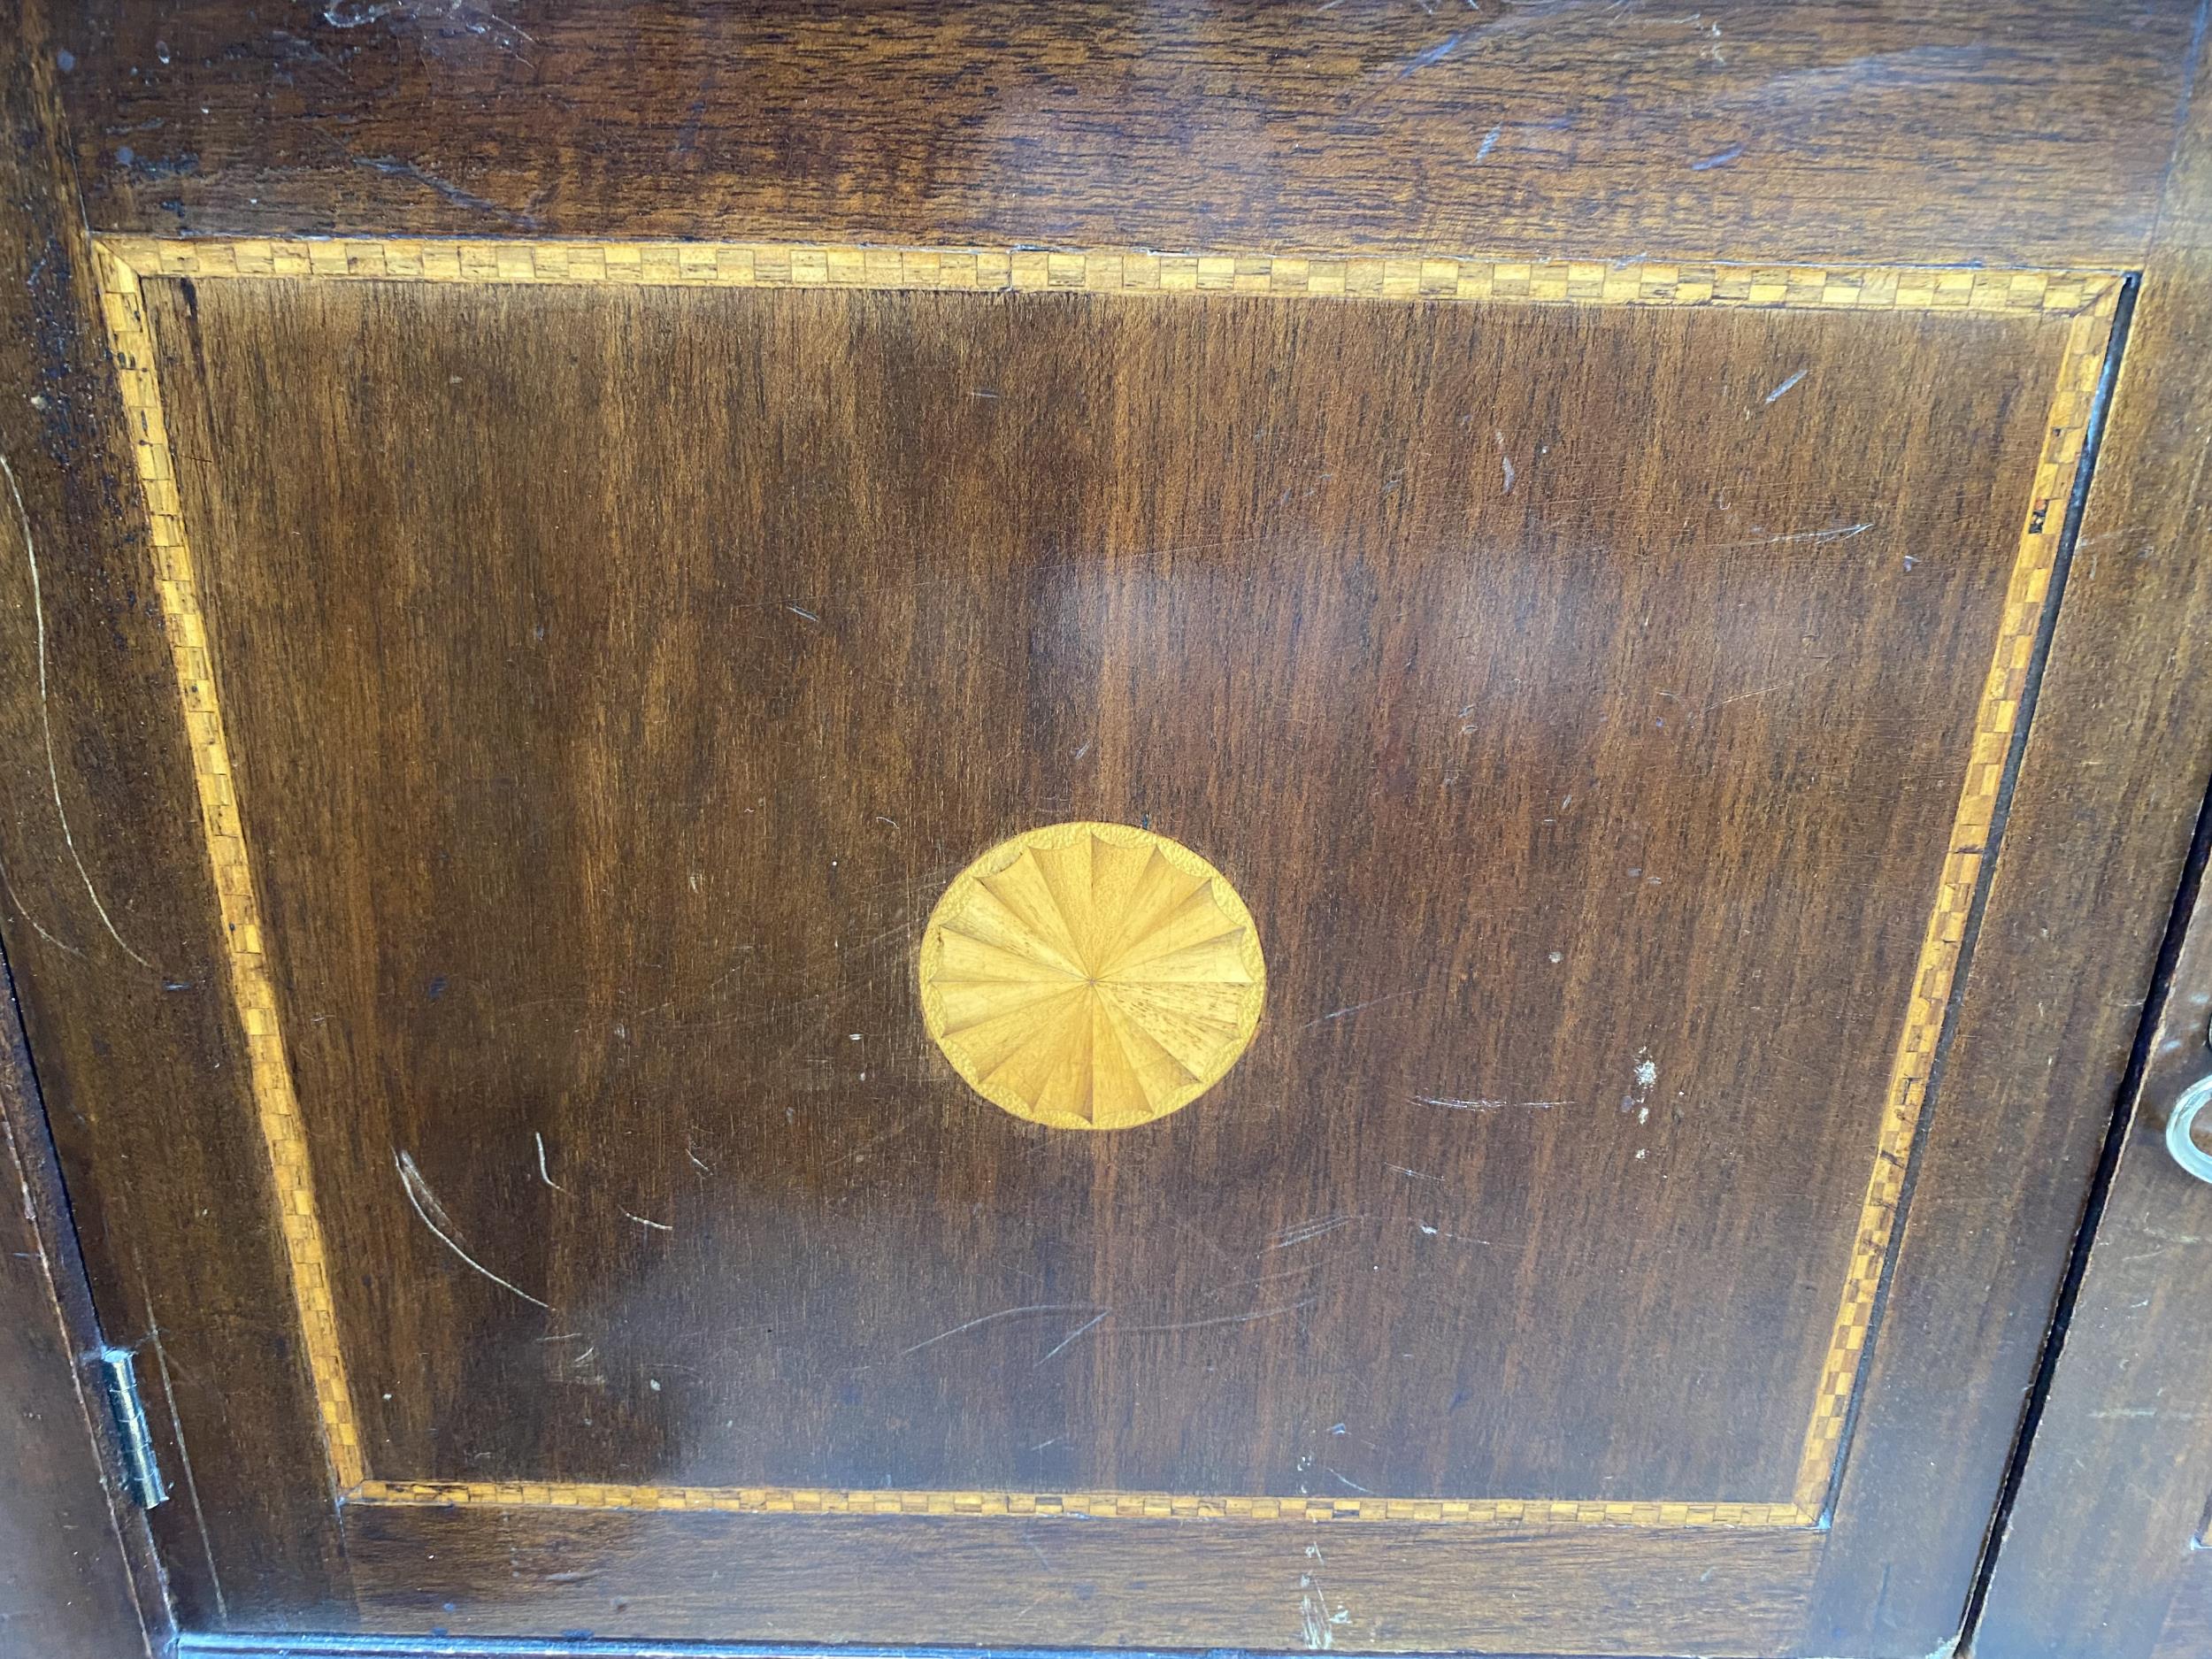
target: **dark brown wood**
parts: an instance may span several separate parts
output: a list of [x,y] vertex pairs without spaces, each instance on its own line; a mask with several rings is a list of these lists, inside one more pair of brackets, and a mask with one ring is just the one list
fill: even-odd
[[2192,0],[2015,0],[1972,5],[1720,3],[1671,9],[1594,3],[1104,4],[688,8],[531,4],[461,7],[396,0],[132,6],[107,0],[73,33],[72,114],[88,149],[90,209],[97,227],[168,232],[556,234],[1333,250],[2133,266],[2154,214],[2197,8]]
[[[1924,318],[933,296],[502,289],[220,281],[161,288],[154,315],[219,673],[333,1252],[365,1445],[386,1478],[1468,1497],[1786,1499],[1847,1267],[1915,956],[1939,873],[2066,324]],[[1253,908],[1273,970],[1259,1041],[1202,1104],[1141,1134],[1067,1135],[1013,1119],[954,1078],[914,1018],[914,941],[950,872],[1008,833],[1063,818],[1152,824],[1218,863]],[[552,1310],[468,1271],[410,1206],[404,1156],[481,1260]],[[1525,381],[1527,361],[1590,365]]]
[[85,1359],[99,1344],[13,1002],[0,971],[0,1652],[121,1659],[150,1653],[147,1621],[165,1636],[166,1616],[143,1518],[112,1486],[104,1411]]
[[[1750,1501],[1788,1497],[2067,324],[2063,319],[1826,312],[150,279],[146,288],[238,784],[371,1475],[386,1479],[660,1484]],[[2179,493],[2151,474],[2093,503],[1938,1102],[1845,1481],[1828,1531],[668,1515],[349,1502],[334,1519],[142,523],[50,97],[27,133],[10,361],[45,401],[0,411],[25,510],[0,543],[3,915],[104,1317],[156,1356],[163,1456],[194,1479],[155,1518],[188,1625],[764,1638],[1924,1655],[1954,1637],[2204,774],[2198,694],[2162,667],[2212,612],[2178,539],[2139,531]],[[652,10],[89,8],[59,42],[29,21],[22,83],[65,87],[100,228],[848,238],[2127,265],[2139,258],[2182,89],[2192,9],[1725,8],[1691,20],[1607,6],[1387,12],[1348,2],[1310,12],[979,8],[680,19]],[[1019,1123],[969,1094],[918,1029],[912,941],[943,882],[1000,834],[1082,815],[1153,825],[1213,857],[1250,901],[1270,949],[1270,1010],[1252,1050],[1211,1095],[1141,1135],[1077,1137]],[[2180,463],[2171,428],[2142,413],[2114,442]]]
[[[2065,319],[603,289],[222,281],[151,284],[150,311],[303,1110],[373,1475],[407,1479],[1477,1497],[1786,1499],[1843,1277],[1911,967],[1942,862]],[[1274,1013],[1253,1053],[1204,1104],[1140,1138],[1041,1133],[972,1099],[913,1029],[911,941],[939,887],[968,856],[1028,823],[1089,817],[1171,828],[1234,872],[1270,944]],[[809,1563],[850,1539],[846,1581],[914,1551],[970,1612],[956,1632],[917,1603],[872,1639],[982,1632],[994,1607],[1047,1641],[1229,1640],[1277,1559],[1420,1560],[1452,1593],[1368,1646],[1536,1646],[1563,1640],[1580,1562],[1650,1589],[1574,1639],[1594,1650],[1723,1650],[1758,1640],[1740,1586],[1680,1601],[1667,1547],[1638,1532],[1334,1533],[1063,1521],[1172,1579],[1149,1624],[1097,1623],[956,1530],[842,1519],[729,1522],[763,1600],[657,1609],[689,1561],[675,1523],[645,1521],[634,1634],[863,1635]],[[523,1615],[471,1565],[551,1520],[506,1511],[353,1509],[348,1532],[477,1580],[456,1617],[481,1630]],[[1733,1552],[1803,1565],[1816,1548],[1750,1533],[1675,1540],[1701,1573]],[[358,1578],[368,1615],[392,1628],[423,1610],[395,1578]],[[1561,1586],[1562,1603],[1493,1590],[1501,1555]],[[1801,1580],[1764,1580],[1763,1621],[1801,1618]]]
[[166,1469],[186,1471],[184,1447],[230,1471],[234,1482],[203,1512],[187,1483],[153,1520],[182,1617],[194,1624],[219,1618],[223,1586],[323,1624],[334,1620],[327,1575],[337,1535],[312,1415],[303,1413],[293,1318],[276,1240],[257,1229],[242,1234],[226,1217],[271,1212],[269,1173],[248,1104],[175,692],[145,546],[138,485],[104,343],[81,204],[54,93],[60,53],[40,6],[11,4],[0,18],[7,143],[0,149],[0,642],[8,692],[0,705],[0,924],[72,1194],[103,1326],[113,1342],[148,1350],[152,1423]]
[[[955,1628],[975,1644],[1021,1647],[1048,1631],[1059,1641],[1104,1646],[1241,1644],[1269,1650],[1341,1649],[1520,1651],[1529,1646],[1529,1608],[1551,1609],[1539,1647],[1548,1652],[1607,1654],[1642,1652],[1622,1637],[1624,1621],[1698,1634],[1692,1650],[1722,1655],[1789,1652],[1802,1601],[1782,1586],[1803,1583],[1819,1541],[1805,1532],[1729,1538],[1659,1532],[1456,1535],[1443,1528],[1286,1529],[1263,1554],[1224,1531],[1169,1521],[1128,1525],[915,1518],[854,1529],[847,1517],[666,1517],[511,1511],[495,1529],[458,1512],[358,1509],[349,1513],[349,1536],[362,1591],[365,1628],[411,1632],[442,1627],[457,1635],[582,1633],[687,1637],[749,1631],[766,1640],[920,1643]],[[1008,1586],[979,1597],[963,1586]],[[794,1607],[811,1609],[795,1629]]]
[[2212,1347],[2196,1308],[2212,1253],[2212,1191],[2176,1167],[2162,1143],[2168,1108],[2179,1093],[2212,1071],[2207,1023],[2212,1005],[2212,883],[2201,887],[2154,1033],[2149,1059],[2061,1354],[1996,1562],[1976,1647],[1991,1659],[2064,1659],[2088,1654],[2124,1659],[2203,1651],[2191,1643],[2212,1586],[2212,1559],[2196,1544],[2212,1492],[2212,1432],[2206,1428],[2202,1383]]
[[[2000,1286],[1917,1303],[1955,1330],[2008,1309],[2006,1376],[2024,1377],[2032,1310],[2044,1305],[2078,1188],[2054,1185],[2053,1171],[2086,1168],[2102,1141],[2095,1111],[2124,1068],[2154,963],[2153,923],[2169,906],[2211,767],[2212,693],[2202,607],[2212,602],[2204,402],[2212,393],[2212,106],[2199,103],[2175,168],[2080,538],[2039,717],[2008,833],[2024,855],[2001,865],[1980,949],[1999,939],[2024,969],[2006,978],[2005,1021],[1964,1025],[1953,1054],[1948,1097],[2004,1103],[1997,1114],[1938,1114],[1926,1195],[1942,1209],[1963,1164],[1987,1163],[2016,1170],[2020,1188],[1972,1225],[1970,1263],[1962,1273],[1953,1240],[1939,1273],[1954,1286]],[[2165,1102],[2204,1070],[2202,995],[2212,990],[2212,942],[2200,918],[2140,1096],[2053,1393],[1999,1562],[1976,1651],[1988,1659],[2095,1653],[2114,1659],[2146,1652],[2212,1488],[2212,1440],[2181,1416],[2201,1394],[2206,1331],[2197,1310],[2201,1252],[2181,1240],[2212,1231],[2204,1193],[2168,1164],[2160,1141]],[[1969,1469],[1996,1467],[2001,1424],[1988,1413],[1977,1434],[1947,1441]],[[1929,1485],[1862,1445],[1857,1469],[1909,1500]],[[1956,1367],[1917,1381],[1923,1400],[1961,1393]],[[2029,1273],[2020,1272],[2030,1226],[2044,1232]]]

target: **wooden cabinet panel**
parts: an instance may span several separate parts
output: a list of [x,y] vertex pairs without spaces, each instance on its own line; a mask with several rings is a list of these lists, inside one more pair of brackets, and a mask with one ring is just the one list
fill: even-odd
[[[2185,12],[2085,13],[2048,34],[1873,9],[1715,13],[1692,53],[1589,12],[1417,20],[1076,8],[885,12],[831,39],[814,13],[632,18],[621,104],[611,17],[331,8],[296,36],[223,11],[83,17],[26,36],[77,113],[91,216],[45,215],[27,339],[66,346],[79,451],[42,404],[4,637],[38,672],[8,705],[7,913],[103,1313],[180,1356],[155,1427],[191,1499],[154,1517],[185,1624],[201,1629],[872,1643],[1908,1655],[1954,1639],[2204,769],[2181,737],[2194,702],[2142,669],[2201,624],[2201,596],[2072,542],[2188,50]],[[1563,182],[1523,137],[1569,104],[1654,134],[1653,101],[1828,86],[1853,92],[1810,128],[1769,112],[1685,164],[1574,135]],[[1110,165],[1004,164],[1102,117],[1127,114]],[[1364,119],[1439,163],[1399,190],[1348,130]],[[1252,145],[1194,148],[1187,134],[1244,109]],[[742,80],[750,101],[692,96],[693,70]],[[808,161],[840,122],[872,142]]]
[[693,12],[602,1],[452,9],[404,0],[333,0],[280,24],[245,0],[173,8],[104,0],[76,9],[62,38],[79,65],[65,82],[95,224],[145,234],[564,235],[1289,251],[1836,261],[2026,267],[2139,263],[2185,88],[2199,9],[2189,0],[1989,0],[1971,5],[1721,0],[1678,11],[1558,1],[1277,5],[1264,0],[927,4],[849,10],[812,3]]
[[[1224,1565],[1280,1551],[1268,1529],[1313,1523],[1821,1530],[1903,1171],[2012,737],[2118,288],[2110,277],[1617,269],[1598,283],[1513,267],[1036,259],[655,250],[633,265],[591,248],[116,244],[105,251],[109,315],[156,510],[167,612],[314,1379],[341,1491],[354,1505],[680,1509],[872,1516],[1189,1517],[1218,1532]],[[926,1037],[915,998],[918,935],[954,873],[1005,836],[1060,821],[1135,824],[1199,850],[1248,905],[1269,967],[1252,1050],[1187,1112],[1115,1134],[1042,1129],[979,1097]],[[1242,1614],[1070,1610],[1057,1640],[1233,1640]],[[1331,1604],[1331,1635],[1383,1647],[1475,1640],[1441,1609],[1398,1620]],[[941,1637],[910,1604],[802,1613],[818,1640]],[[700,1634],[648,1568],[622,1629]],[[1742,1640],[1739,1608],[1670,1640]]]
[[[2194,894],[2185,891],[2115,1137],[2109,1180],[2094,1206],[2078,1279],[2063,1310],[2058,1350],[1993,1566],[1977,1650],[1989,1659],[2186,1658],[2212,1639],[2212,1554],[2205,1549],[2212,1451],[2201,1391],[2212,1329],[2203,1314],[2208,1240],[2212,1235],[2212,1189],[2181,1169],[2166,1143],[2174,1111],[2212,1070],[2212,887],[2202,884],[2202,862],[2212,824],[2211,808],[2199,825]],[[2112,416],[2119,465],[2101,477],[2084,533],[2140,549],[2157,581],[2212,586],[2204,551],[2212,504],[2205,493],[2207,341],[2212,334],[2212,122],[2201,105],[2191,117],[2162,223],[2162,245]],[[2195,629],[2144,678],[2152,695],[2203,681],[2205,630]],[[2176,746],[2202,755],[2206,724],[2184,721]]]

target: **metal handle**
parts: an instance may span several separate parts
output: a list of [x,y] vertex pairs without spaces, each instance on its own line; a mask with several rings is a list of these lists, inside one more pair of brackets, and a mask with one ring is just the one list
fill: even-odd
[[2200,1112],[2212,1102],[2212,1076],[2190,1086],[2177,1100],[2167,1118],[2165,1138],[2169,1153],[2185,1171],[2200,1180],[2212,1182],[2212,1155],[2198,1146],[2192,1134],[2192,1127]]

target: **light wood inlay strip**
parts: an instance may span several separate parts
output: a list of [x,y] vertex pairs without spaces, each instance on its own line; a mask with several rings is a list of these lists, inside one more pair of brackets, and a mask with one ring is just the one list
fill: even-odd
[[[157,239],[100,238],[104,301],[146,493],[160,587],[230,952],[233,994],[249,1041],[255,1095],[277,1183],[306,1351],[339,1489],[351,1502],[799,1513],[1164,1517],[1213,1519],[1796,1528],[1821,1525],[1893,1235],[1895,1214],[2049,589],[2123,280],[2117,273],[1368,257],[569,241]],[[426,1482],[367,1479],[338,1335],[307,1153],[276,1010],[200,610],[139,290],[140,278],[396,280],[472,284],[893,289],[972,293],[1240,294],[1277,297],[1916,311],[2072,317],[1934,906],[1924,936],[1844,1286],[1792,1497],[1783,1502],[1469,1500],[657,1486],[564,1482]]]
[[1588,303],[2069,314],[2093,308],[2117,289],[2116,273],[1529,260],[1471,257],[1350,257],[1325,256],[588,241],[157,239],[116,235],[102,243],[142,277],[377,280],[503,285],[805,288],[988,292],[1084,292],[1141,295],[1235,293],[1298,298],[1499,300]]
[[2112,326],[2119,291],[2113,288],[2074,319],[2046,426],[2046,436],[2007,594],[1938,894],[1924,934],[1852,1257],[1794,1491],[1798,1506],[1819,1512],[1832,1485],[1893,1232],[1896,1210],[1956,972],[2037,639],[2042,623]]
[[227,949],[233,1001],[246,1039],[251,1090],[272,1165],[306,1360],[319,1404],[334,1480],[341,1492],[357,1486],[365,1474],[356,1416],[342,1356],[309,1156],[267,961],[257,894],[242,832],[192,553],[188,541],[139,280],[131,268],[104,248],[95,248],[106,326],[145,498],[152,560],[175,671]]
[[1787,1528],[1809,1526],[1818,1518],[1791,1503],[1237,1496],[1150,1493],[1038,1494],[984,1491],[829,1490],[780,1487],[680,1487],[549,1482],[397,1482],[369,1481],[347,1496],[353,1501],[436,1506],[461,1504],[793,1514],[1067,1517],[1315,1522],[1406,1522],[1719,1528]]

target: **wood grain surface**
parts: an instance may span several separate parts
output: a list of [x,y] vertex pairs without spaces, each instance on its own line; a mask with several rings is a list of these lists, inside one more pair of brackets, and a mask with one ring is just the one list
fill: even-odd
[[[272,959],[334,1258],[364,1264],[335,1286],[371,1465],[388,1478],[1750,1502],[1787,1496],[1980,691],[2060,330],[1943,319],[1160,307],[906,296],[600,294],[214,283],[150,295]],[[1202,1110],[1104,1145],[1024,1128],[960,1087],[918,1027],[910,963],[920,921],[960,864],[1014,830],[1068,817],[1150,822],[1212,855],[1272,941],[1274,1018]],[[1520,378],[1529,357],[1590,364],[1592,380]],[[1869,388],[1851,354],[1878,325],[1886,365]],[[1718,988],[1775,981],[1788,1019]]]
[[887,1517],[855,1529],[845,1518],[505,1511],[495,1528],[466,1510],[420,1511],[365,1506],[349,1509],[348,1533],[367,1630],[539,1635],[595,1632],[679,1638],[744,1631],[772,1641],[922,1642],[955,1629],[969,1642],[1021,1647],[1048,1631],[1062,1642],[1102,1646],[1248,1644],[1274,1651],[1542,1651],[1611,1655],[1669,1651],[1757,1656],[1791,1650],[1818,1535],[1803,1531],[1744,1533],[1376,1528],[1317,1537],[1310,1528],[1235,1532],[1170,1521],[1109,1525]]
[[[79,1363],[100,1339],[11,983],[0,967],[0,1650],[84,1654],[88,1659],[117,1659],[149,1652],[140,1607],[157,1631],[166,1624],[144,1526],[112,1506],[95,1413],[104,1403],[89,1395]],[[57,302],[52,285],[34,280],[35,248],[53,245],[66,196],[53,172],[59,125],[42,19],[10,4],[0,4],[0,117],[12,142],[0,149],[0,373],[19,387],[34,338],[50,355],[65,349],[68,330],[51,322],[36,336],[27,326]],[[35,411],[20,397],[0,398],[0,503],[11,528],[0,532],[0,558],[19,560],[32,499],[52,508],[53,461],[26,443]],[[4,926],[20,932],[19,884],[32,882],[17,843],[0,835],[0,892],[6,899]],[[24,756],[12,747],[0,771],[0,797],[16,806]],[[11,681],[21,680],[20,634],[0,624]],[[11,746],[23,734],[11,718],[4,727]]]
[[[2212,1191],[2179,1171],[2162,1145],[2166,1110],[2182,1090],[2212,1071],[2206,1019],[2212,1004],[2212,887],[2198,895],[2151,1041],[2117,1163],[1989,1591],[1978,1650],[1991,1659],[2040,1659],[2090,1652],[2113,1659],[2202,1651],[2212,1594],[2212,1556],[2198,1546],[2212,1491],[2212,1434],[2201,1415],[2208,1336],[2201,1305],[2212,1223]],[[2204,404],[2212,384],[2212,111],[2199,109],[2184,140],[2112,420],[2116,466],[2101,473],[2082,545],[2116,551],[2147,598],[2181,605],[2212,594],[2205,549],[2212,526]],[[2147,656],[2126,703],[2161,715],[2177,810],[2212,763],[2206,634],[2201,627],[2169,635],[2161,656]]]
[[59,1223],[67,1214],[10,988],[0,972],[0,1652],[79,1655],[84,1659],[144,1659],[152,1653],[147,1625],[165,1634],[168,1619],[142,1519],[117,1490],[107,1456],[106,1400],[98,1393],[89,1359],[100,1342],[73,1239]]
[[[1924,1655],[1954,1635],[2205,774],[2192,441],[2191,212],[2170,207],[2146,280],[2144,328],[2049,649],[2016,665],[2038,721],[1987,827],[2005,857],[1956,923],[1970,952],[1893,1274],[1882,1233],[1863,1310],[1884,1309],[1827,1530],[706,1516],[352,1502],[339,1526],[262,1128],[273,1033],[311,1145],[369,1468],[461,1497],[557,1476],[601,1496],[684,1482],[1226,1492],[1355,1514],[1377,1494],[1451,1502],[1791,1497],[1932,898],[2067,323],[2062,318],[1604,309],[1418,302],[1440,257],[1533,256],[1595,290],[1671,260],[1967,266],[1942,280],[2141,262],[2187,72],[2193,7],[1636,6],[940,9],[717,12],[334,4],[272,17],[224,3],[24,14],[10,58],[9,227],[0,439],[22,502],[0,540],[4,936],[109,1330],[166,1353],[152,1415],[165,1463],[198,1478],[153,1520],[187,1624],[401,1631]],[[235,898],[207,868],[200,732],[179,717],[173,626],[99,328],[87,231],[454,235],[715,239],[1219,251],[1223,282],[1364,252],[1413,273],[1400,303],[603,289],[164,278],[148,281],[280,1023],[238,1018]],[[911,941],[945,881],[996,837],[1079,815],[1155,825],[1224,870],[1269,939],[1269,1014],[1246,1058],[1141,1150],[1019,1123],[965,1093],[915,1018]]]
[[[1981,1541],[1932,1519],[1948,1493],[1996,1477],[2010,1455],[2084,1200],[2150,995],[2159,948],[2212,771],[2212,687],[2204,655],[2212,587],[2204,416],[2212,322],[2212,151],[2200,102],[2177,154],[2066,583],[2066,592],[1977,947],[1976,990],[1961,1008],[1927,1146],[1842,1502],[1880,1517],[1875,1532],[1835,1540],[1815,1648],[1907,1652]],[[2047,1460],[2051,1505],[2039,1524],[2056,1548],[2009,1580],[2026,1617],[2005,1617],[2003,1556],[1979,1643],[1993,1656],[2014,1651],[2127,1654],[2133,1635],[2087,1633],[2108,1613],[2135,1630],[2134,1596],[2153,1594],[2212,1482],[2186,1502],[2143,1484],[2115,1530],[2085,1529],[2093,1494],[2137,1484],[2135,1455],[2173,1456],[2172,1425],[2106,1418],[2086,1427],[2120,1462]],[[2188,1194],[2137,1155],[2138,1179],[2185,1205]],[[2159,1328],[2186,1342],[2202,1322],[2185,1311]],[[2146,1436],[2140,1453],[2120,1454],[2131,1432]],[[2173,1216],[2149,1225],[2187,1234]],[[2177,1269],[2169,1295],[2189,1296]]]
[[2200,1651],[2212,1568],[2200,1540],[2212,1489],[2212,1440],[2200,1423],[2207,1345],[2199,1312],[2212,1217],[2212,1191],[2175,1165],[2163,1142],[2168,1110],[2184,1090],[2212,1072],[2212,886],[2200,885],[2162,997],[2128,1133],[2064,1332],[2054,1385],[2040,1414],[1985,1601],[1978,1646],[1992,1659],[2066,1659],[2092,1653],[2125,1659]]
[[78,14],[68,95],[88,158],[88,208],[97,228],[170,233],[565,234],[1315,250],[1366,250],[2006,265],[2135,265],[2154,212],[2197,7],[2187,0],[1976,4],[1728,3],[1671,9],[1574,0],[1414,4],[928,4],[854,10],[820,4],[697,10],[612,4],[473,6],[342,0],[270,12],[244,0],[184,6],[101,3]]
[[150,1349],[158,1331],[167,1364],[149,1368],[151,1425],[165,1468],[180,1476],[198,1459],[226,1471],[194,1504],[189,1483],[151,1517],[180,1621],[188,1625],[220,1623],[228,1606],[260,1607],[265,1623],[342,1618],[330,1586],[336,1517],[277,1234],[233,1218],[272,1216],[277,1199],[248,1092],[174,677],[157,604],[133,449],[107,356],[89,244],[55,94],[59,53],[42,5],[10,3],[0,21],[8,141],[0,151],[0,924],[102,1328],[111,1342]]

